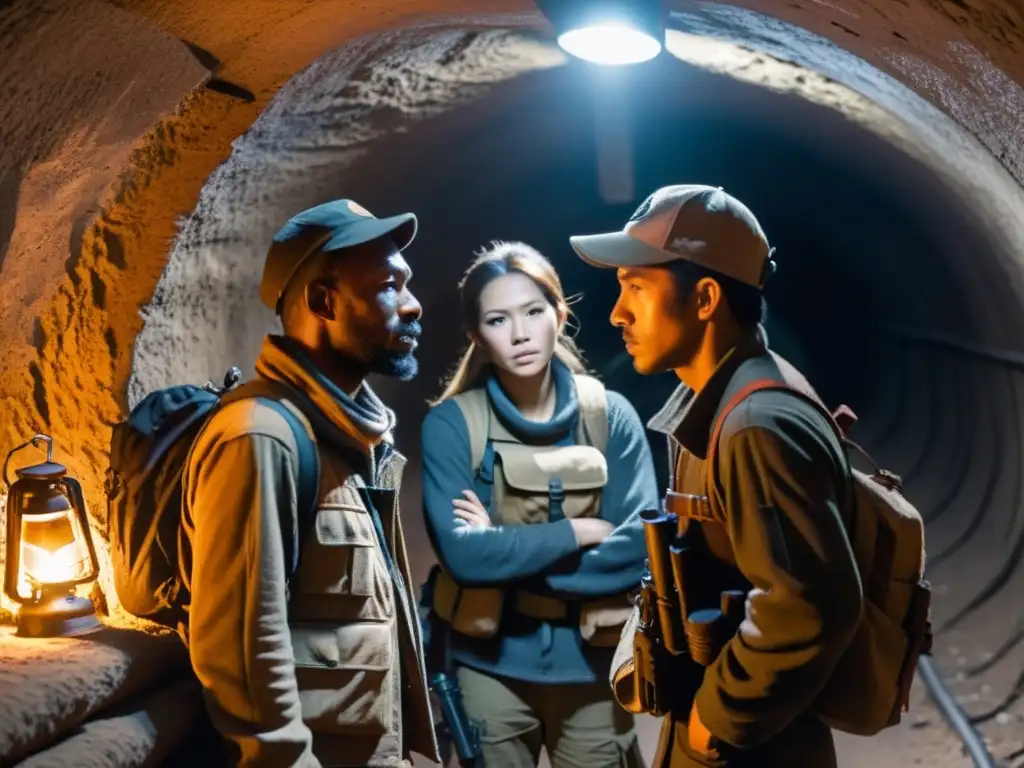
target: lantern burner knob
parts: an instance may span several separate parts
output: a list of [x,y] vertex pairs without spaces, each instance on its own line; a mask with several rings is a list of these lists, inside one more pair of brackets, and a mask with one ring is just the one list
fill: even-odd
[[48,593],[44,586],[40,601],[21,605],[18,612],[16,635],[20,637],[44,638],[77,635],[99,628],[102,624],[90,599],[66,593],[60,594]]

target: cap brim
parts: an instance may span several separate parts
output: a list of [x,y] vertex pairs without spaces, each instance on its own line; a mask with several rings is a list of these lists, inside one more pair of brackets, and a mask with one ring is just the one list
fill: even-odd
[[570,237],[570,243],[577,254],[585,261],[594,266],[604,268],[622,268],[660,265],[679,259],[677,255],[651,246],[622,232]]
[[380,219],[368,218],[352,224],[333,234],[322,247],[323,252],[335,251],[360,245],[390,236],[394,241],[396,248],[402,252],[414,239],[418,228],[418,222],[415,214],[407,213]]

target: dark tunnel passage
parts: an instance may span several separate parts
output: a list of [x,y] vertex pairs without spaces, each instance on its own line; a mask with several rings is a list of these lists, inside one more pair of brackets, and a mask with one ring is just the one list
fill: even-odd
[[[911,497],[928,519],[929,575],[936,589],[934,624],[945,633],[936,653],[941,667],[976,692],[969,713],[988,720],[1020,694],[1024,644],[1011,605],[1024,577],[1020,564],[1024,538],[1020,517],[1020,373],[1012,360],[999,361],[996,350],[1012,346],[1022,309],[997,247],[964,205],[930,170],[830,109],[697,70],[675,61],[661,61],[634,75],[624,108],[632,115],[637,200],[663,184],[697,181],[722,186],[752,206],[777,249],[778,271],[768,286],[768,333],[776,350],[802,367],[830,405],[847,402],[861,418],[853,437],[869,448],[880,462],[903,476]],[[389,393],[399,409],[402,444],[416,445],[424,398],[433,396],[462,343],[453,285],[475,249],[491,239],[523,239],[553,258],[568,292],[582,297],[574,307],[580,327],[577,339],[610,388],[626,393],[646,420],[678,382],[670,375],[647,378],[635,374],[607,317],[618,289],[612,274],[591,269],[575,258],[567,244],[567,235],[621,228],[636,205],[605,205],[597,195],[593,105],[601,86],[587,90],[587,73],[568,68],[518,78],[483,103],[440,120],[378,152],[406,170],[398,188],[379,180],[352,191],[380,210],[405,207],[421,215],[421,235],[411,255],[427,330],[415,399],[395,388]],[[410,473],[406,509],[418,510],[417,475]],[[660,482],[665,482],[664,445],[652,439]],[[424,573],[432,555],[423,547],[414,568]],[[401,162],[404,151],[416,154],[416,163]]]
[[[861,418],[852,437],[905,480],[909,496],[927,518],[929,576],[934,586],[933,622],[939,633],[934,658],[973,718],[988,730],[1009,713],[1024,714],[1024,632],[1015,595],[1024,587],[1024,528],[1021,489],[1024,352],[1015,333],[1024,319],[1024,294],[1000,244],[937,172],[830,108],[661,57],[629,71],[613,91],[621,101],[602,107],[627,112],[632,129],[635,199],[625,204],[608,205],[599,196],[594,111],[610,85],[576,64],[521,75],[491,87],[484,98],[366,144],[364,153],[341,174],[330,167],[310,167],[307,178],[318,198],[354,197],[379,216],[408,209],[419,216],[420,232],[409,253],[415,291],[425,307],[420,377],[411,385],[378,380],[374,386],[398,413],[398,443],[410,459],[403,486],[403,508],[416,579],[422,579],[433,560],[419,513],[419,423],[464,343],[454,286],[477,248],[494,239],[525,240],[553,259],[568,293],[581,296],[574,309],[580,327],[577,340],[606,385],[625,394],[647,420],[678,382],[669,374],[644,379],[633,371],[608,316],[618,290],[612,273],[587,268],[569,249],[568,235],[620,229],[642,198],[664,184],[696,182],[722,186],[752,207],[777,251],[778,271],[768,285],[768,336],[776,350],[802,368],[830,406],[847,402]],[[253,326],[242,305],[223,328],[225,347],[255,358]],[[665,483],[665,446],[651,438],[660,482]],[[233,290],[255,294],[256,268]],[[210,376],[223,369],[221,357],[210,360]]]

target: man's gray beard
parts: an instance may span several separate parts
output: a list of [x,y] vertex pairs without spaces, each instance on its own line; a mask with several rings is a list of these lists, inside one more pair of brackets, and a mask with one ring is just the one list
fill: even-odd
[[380,350],[368,363],[368,372],[404,381],[410,381],[418,375],[419,369],[418,361],[413,351],[398,353],[388,350]]

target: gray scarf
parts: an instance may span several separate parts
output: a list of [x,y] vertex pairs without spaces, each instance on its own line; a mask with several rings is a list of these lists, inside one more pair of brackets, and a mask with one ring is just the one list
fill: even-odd
[[304,394],[331,425],[361,447],[372,454],[372,449],[382,441],[390,442],[396,416],[384,404],[365,381],[354,397],[349,396],[323,374],[298,344],[284,336],[267,335],[256,364],[256,372],[265,378],[284,383]]

